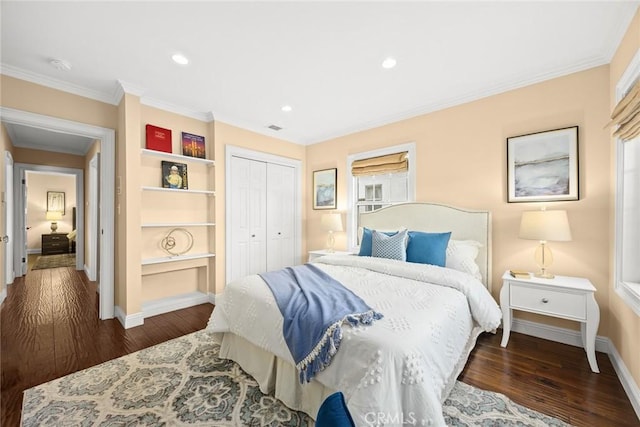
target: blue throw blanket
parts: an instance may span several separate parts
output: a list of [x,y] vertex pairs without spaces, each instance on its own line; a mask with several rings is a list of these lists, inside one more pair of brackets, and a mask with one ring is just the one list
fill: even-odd
[[301,383],[308,382],[319,372],[329,365],[339,347],[342,337],[341,325],[346,319],[351,325],[369,324],[383,316],[370,308],[363,300],[319,268],[311,264],[305,264],[276,271],[259,274],[272,292],[284,319],[283,332],[285,340],[299,370]]

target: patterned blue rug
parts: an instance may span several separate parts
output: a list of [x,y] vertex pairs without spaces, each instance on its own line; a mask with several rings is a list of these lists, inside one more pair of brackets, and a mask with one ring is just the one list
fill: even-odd
[[[218,357],[219,345],[214,342],[210,333],[199,331],[52,381],[25,391],[22,412],[22,426],[62,425],[67,426],[263,426],[313,426],[313,420],[305,414],[288,408],[273,396],[263,394],[254,380],[234,363]],[[445,421],[451,426],[567,426],[567,424],[516,404],[503,395],[486,391],[458,382],[444,405]]]

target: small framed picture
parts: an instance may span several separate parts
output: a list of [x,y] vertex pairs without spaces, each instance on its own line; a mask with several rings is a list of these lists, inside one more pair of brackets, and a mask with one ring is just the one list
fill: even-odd
[[205,145],[205,138],[202,136],[192,134],[184,132],[182,132],[182,138],[181,142],[182,146],[182,153],[183,155],[202,159],[206,158]]
[[533,202],[570,201],[579,199],[578,126],[565,128],[512,137],[507,138],[507,150],[508,202]]
[[59,212],[63,215],[65,215],[65,193],[58,191],[47,191],[47,211],[55,211]]
[[162,169],[162,188],[183,189],[188,189],[188,181],[187,166],[186,164],[167,161],[161,161]]
[[336,191],[337,171],[336,167],[331,169],[321,170],[313,172],[313,209],[336,209]]

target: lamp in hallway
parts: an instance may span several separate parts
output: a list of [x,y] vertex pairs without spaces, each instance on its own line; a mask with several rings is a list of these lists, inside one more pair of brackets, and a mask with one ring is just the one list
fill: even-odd
[[555,276],[548,271],[549,266],[553,263],[553,256],[551,250],[547,244],[547,241],[568,241],[572,240],[567,214],[565,210],[547,210],[543,209],[538,211],[527,211],[522,213],[519,235],[519,238],[533,240],[537,240],[541,243],[536,250],[535,255],[536,262],[540,269],[534,276],[549,279]]
[[56,233],[58,226],[57,221],[62,219],[62,212],[60,211],[47,211],[46,214],[46,220],[51,221],[51,231],[52,233]]
[[334,232],[339,231],[343,231],[342,219],[340,213],[328,213],[322,215],[321,220],[321,225],[323,230],[328,232],[327,241],[327,252],[334,252],[335,239]]

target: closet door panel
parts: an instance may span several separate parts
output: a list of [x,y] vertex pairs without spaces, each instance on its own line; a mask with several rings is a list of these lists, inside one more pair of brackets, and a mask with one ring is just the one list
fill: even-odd
[[265,213],[266,193],[266,185],[264,177],[266,172],[266,167],[265,163],[250,160],[238,157],[231,157],[231,170],[233,186],[230,197],[231,201],[231,235],[227,237],[231,240],[231,269],[229,281],[251,274],[266,271],[266,227]]
[[294,247],[294,220],[296,199],[295,194],[295,168],[269,163],[267,167],[267,250],[267,270],[271,271],[294,265],[295,260]]

